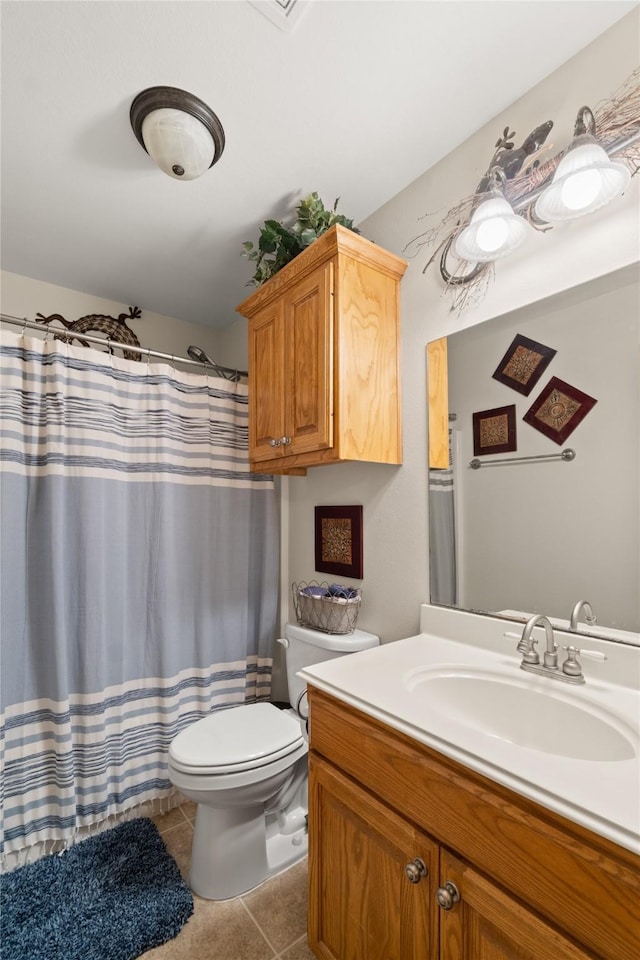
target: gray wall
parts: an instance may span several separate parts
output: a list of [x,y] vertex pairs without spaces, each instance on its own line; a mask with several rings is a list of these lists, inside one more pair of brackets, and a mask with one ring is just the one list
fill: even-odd
[[[638,176],[623,199],[592,216],[535,236],[511,256],[495,264],[495,276],[483,300],[460,314],[451,311],[451,301],[433,267],[422,273],[433,250],[424,248],[412,258],[402,283],[402,368],[404,463],[399,467],[364,464],[341,464],[310,469],[306,478],[291,478],[285,483],[289,530],[283,558],[283,582],[319,577],[314,569],[313,522],[315,505],[362,504],[364,516],[364,554],[363,601],[359,625],[380,635],[385,643],[418,632],[420,603],[428,600],[428,559],[426,373],[425,346],[428,341],[520,307],[638,260]],[[451,206],[473,191],[490,158],[495,141],[507,123],[522,137],[546,119],[554,120],[554,152],[570,141],[578,107],[611,96],[638,65],[638,11],[634,11],[385,205],[360,226],[364,235],[400,255],[412,237],[437,223]],[[428,122],[428,118],[416,117],[416,122]]]

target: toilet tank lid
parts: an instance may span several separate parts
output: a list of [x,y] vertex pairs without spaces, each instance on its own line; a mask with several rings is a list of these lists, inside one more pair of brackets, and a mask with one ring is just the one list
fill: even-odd
[[290,640],[295,639],[323,649],[342,652],[353,652],[371,648],[380,645],[380,637],[357,628],[352,634],[328,634],[308,627],[304,627],[297,624],[286,624],[285,631],[285,637]]

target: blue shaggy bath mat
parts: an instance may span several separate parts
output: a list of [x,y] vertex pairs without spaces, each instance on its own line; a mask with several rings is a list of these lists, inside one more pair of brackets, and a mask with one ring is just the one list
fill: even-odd
[[138,818],[78,843],[63,853],[50,855],[0,877],[0,954],[3,960],[133,960],[145,951],[175,937],[193,912],[193,897],[151,819]]

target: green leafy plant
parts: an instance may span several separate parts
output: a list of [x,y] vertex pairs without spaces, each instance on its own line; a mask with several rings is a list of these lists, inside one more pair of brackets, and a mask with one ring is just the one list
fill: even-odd
[[320,236],[337,223],[356,233],[360,233],[353,225],[353,221],[336,212],[339,198],[337,198],[331,211],[325,207],[317,192],[314,192],[301,201],[296,211],[297,217],[294,223],[289,227],[276,220],[266,220],[261,230],[257,246],[250,241],[243,242],[242,254],[255,263],[255,272],[249,283],[259,286],[280,270]]

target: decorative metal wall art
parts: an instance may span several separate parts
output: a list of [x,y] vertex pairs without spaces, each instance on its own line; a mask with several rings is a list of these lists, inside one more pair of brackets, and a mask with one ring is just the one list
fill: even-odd
[[473,425],[474,456],[516,451],[517,447],[516,430],[516,406],[514,404],[473,413],[472,417]]
[[562,444],[595,405],[597,400],[558,378],[554,376],[524,415],[523,420],[530,425],[558,444]]
[[500,382],[524,395],[528,396],[557,352],[556,350],[541,344],[522,335],[517,334],[492,376]]
[[315,506],[315,570],[362,580],[363,574],[362,506]]
[[[36,314],[35,322],[48,325],[53,322],[60,322],[69,333],[56,333],[54,339],[69,343],[76,340],[85,347],[91,347],[90,343],[82,338],[82,334],[90,334],[94,332],[104,334],[108,340],[113,341],[114,345],[125,344],[133,346],[140,346],[140,342],[135,334],[125,322],[129,319],[136,319],[141,317],[141,311],[137,306],[129,307],[129,314],[122,313],[116,318],[108,315],[94,314],[82,317],[75,321],[69,321],[59,314],[52,314],[47,317],[40,313]],[[140,360],[141,356],[136,352],[122,348],[123,358],[131,360]]]

